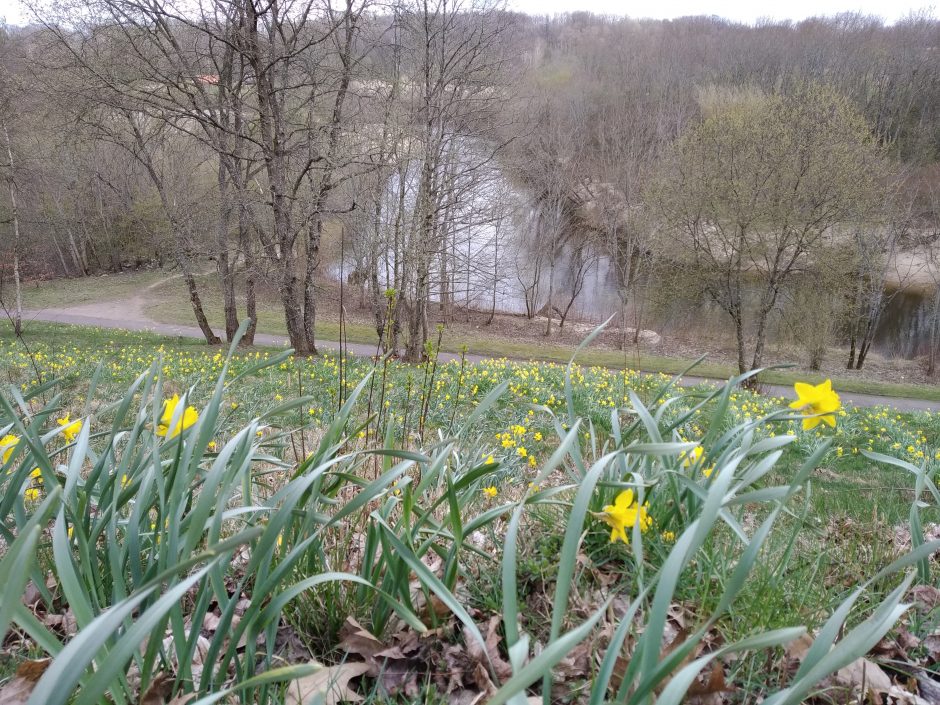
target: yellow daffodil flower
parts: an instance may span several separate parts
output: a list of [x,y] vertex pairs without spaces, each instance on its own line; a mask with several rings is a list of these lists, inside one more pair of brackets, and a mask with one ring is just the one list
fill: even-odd
[[2,463],[6,463],[12,454],[15,447],[19,442],[19,437],[9,434],[0,438],[0,459]]
[[73,442],[81,430],[83,423],[81,419],[73,421],[70,420],[70,414],[66,414],[63,418],[57,419],[57,424],[63,427],[62,433],[67,442]]
[[179,395],[175,395],[170,399],[164,401],[162,413],[157,430],[157,435],[172,438],[176,436],[182,431],[194,425],[198,419],[198,413],[195,408],[187,405],[174,427],[170,429],[174,414],[180,403]]
[[819,385],[813,385],[799,382],[795,383],[794,388],[798,398],[789,404],[790,408],[799,410],[806,416],[801,423],[804,430],[810,430],[816,428],[821,421],[834,428],[836,424],[835,412],[840,409],[840,400],[838,394],[832,389],[831,380],[828,379]]
[[702,446],[696,446],[689,451],[684,451],[679,454],[679,459],[683,461],[683,467],[689,467],[699,461],[703,454],[704,450]]
[[652,519],[648,513],[648,503],[638,506],[632,489],[627,489],[618,494],[613,505],[608,505],[603,508],[603,519],[612,529],[610,539],[612,543],[621,540],[625,543],[630,543],[626,530],[631,529],[638,523],[642,532],[646,532],[652,524]]

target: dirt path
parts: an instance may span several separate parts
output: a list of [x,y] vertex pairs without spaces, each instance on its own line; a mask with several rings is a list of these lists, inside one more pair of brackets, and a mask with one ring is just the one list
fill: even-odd
[[[147,293],[168,281],[164,279],[150,285],[129,299],[80,305],[74,307],[24,311],[24,320],[31,320],[137,331],[152,332],[172,336],[203,338],[202,332],[197,327],[155,322],[146,315],[146,307],[148,303]],[[940,402],[845,392],[839,392],[844,402],[861,407],[887,405],[899,411],[940,411]],[[285,336],[257,333],[254,341],[259,345],[285,347],[290,343]],[[348,342],[346,348],[349,353],[359,356],[370,356],[376,354],[375,346]],[[790,397],[794,395],[791,387],[779,385],[765,385],[764,392],[773,396]],[[682,386],[690,386],[715,380],[688,376],[682,379]],[[317,340],[317,345],[322,350],[339,350],[340,344],[334,341]],[[444,361],[457,360],[460,356],[454,353],[441,353],[439,360]],[[473,363],[483,360],[486,356],[466,354],[466,361]]]

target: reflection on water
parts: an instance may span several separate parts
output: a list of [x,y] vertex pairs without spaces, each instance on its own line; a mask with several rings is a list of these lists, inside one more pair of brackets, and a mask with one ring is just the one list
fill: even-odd
[[[486,162],[480,167],[474,143],[460,143],[453,158],[477,167],[467,170],[477,181],[462,188],[449,213],[450,226],[430,260],[430,299],[439,301],[445,297],[456,305],[481,310],[495,309],[505,313],[544,313],[550,292],[554,307],[562,312],[569,307],[570,319],[596,323],[621,312],[616,263],[605,254],[602,242],[585,246],[583,235],[576,226],[552,226],[553,211],[537,204],[524,188],[510,182],[496,164]],[[640,321],[627,309],[627,323],[669,334],[680,330],[686,336],[725,337],[731,329],[724,313],[710,300],[700,300],[693,291],[681,291],[675,282],[641,281],[638,288],[654,294],[640,306]],[[890,297],[874,338],[873,349],[884,356],[910,358],[926,354],[930,341],[929,323],[933,304],[931,293],[901,291]],[[380,286],[395,286],[397,233],[392,246],[400,206],[405,206],[404,232],[409,230],[408,220],[415,206],[417,164],[402,178],[391,174],[385,195],[376,267]],[[371,220],[363,238],[353,231],[342,266],[337,259],[326,264],[326,271],[338,280],[348,277],[373,256],[376,247]],[[745,291],[744,300],[757,299],[757,291]],[[580,291],[572,303],[572,292],[580,286]]]
[[933,303],[930,295],[920,291],[902,291],[895,293],[888,303],[876,332],[874,346],[875,351],[889,357],[901,357],[910,359],[927,353],[930,342],[930,329],[929,324]]

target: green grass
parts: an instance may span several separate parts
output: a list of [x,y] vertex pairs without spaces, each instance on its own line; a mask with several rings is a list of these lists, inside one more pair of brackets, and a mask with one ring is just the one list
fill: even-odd
[[[738,583],[743,546],[716,514],[695,529],[704,507],[748,491],[786,490],[787,511],[780,512],[766,493],[726,507],[751,535],[765,518],[779,516],[730,610],[716,616],[710,637],[725,644],[762,632],[802,623],[817,628],[855,585],[863,583],[901,552],[890,539],[908,520],[916,477],[932,477],[940,467],[940,416],[927,413],[898,414],[882,409],[846,409],[835,430],[804,431],[774,399],[729,389],[726,407],[711,399],[699,413],[686,414],[712,387],[674,390],[675,403],[659,404],[661,378],[580,365],[568,377],[561,364],[489,362],[470,365],[415,366],[394,361],[376,371],[369,359],[282,358],[270,347],[236,352],[229,372],[253,372],[230,386],[213,383],[223,370],[222,354],[191,339],[72,326],[31,324],[26,336],[31,356],[5,326],[0,327],[0,376],[28,401],[0,409],[17,433],[33,440],[0,475],[5,526],[21,529],[35,508],[22,495],[22,482],[38,464],[49,488],[57,485],[59,472],[81,472],[86,481],[68,485],[64,516],[76,535],[75,548],[60,525],[58,550],[39,552],[37,568],[59,574],[65,600],[102,595],[86,612],[109,608],[145,582],[134,572],[139,558],[154,571],[175,569],[189,555],[179,546],[211,544],[222,536],[203,538],[226,507],[254,507],[225,521],[264,562],[297,561],[264,592],[253,591],[252,577],[223,559],[217,579],[199,583],[195,599],[164,605],[184,625],[187,609],[205,610],[247,596],[252,605],[244,620],[258,619],[277,594],[326,570],[348,570],[407,602],[414,582],[441,581],[434,593],[452,601],[451,611],[473,608],[476,625],[515,614],[535,643],[557,643],[599,609],[610,592],[629,602],[680,544],[660,531],[704,531],[701,547],[682,560],[662,602],[643,605],[631,646],[660,657],[660,635],[646,628],[658,610],[679,608],[694,627],[722,609],[720,596]],[[337,633],[349,614],[379,634],[392,623],[392,607],[369,591],[339,581],[300,591],[282,616],[313,657],[330,664],[342,660]],[[643,476],[655,529],[646,533],[642,557],[624,543],[612,544],[600,513],[627,481]],[[747,695],[765,695],[788,678],[765,650],[726,663],[728,680]],[[154,437],[160,399],[188,389],[201,417],[179,441]],[[90,411],[87,437],[71,448],[57,431],[55,418],[69,409],[74,419]],[[898,583],[895,577],[873,586],[840,633],[848,631]],[[436,652],[468,635],[469,627],[450,617],[431,642]],[[357,405],[340,411],[340,399],[374,369],[382,395],[373,397],[367,384]],[[874,463],[859,452],[868,449],[905,457],[923,468],[915,472]],[[701,443],[701,463],[684,466],[676,457],[678,443]],[[492,549],[477,553],[453,537],[480,534]],[[510,551],[509,510],[523,517],[515,554]],[[90,500],[119,514],[104,523],[83,509]],[[325,479],[298,492],[273,494],[280,484],[316,479]],[[939,518],[933,497],[924,495],[923,522]],[[248,670],[266,657],[249,639]],[[419,399],[427,405],[426,433],[415,424]],[[515,640],[503,624],[498,633],[504,655]],[[45,381],[59,376],[60,389],[37,388],[37,368]],[[289,549],[313,536],[319,542],[299,556]],[[125,654],[139,653],[141,638],[123,638]],[[150,366],[142,392],[128,385]],[[284,702],[277,691],[246,702]],[[406,450],[415,470],[393,466]],[[229,499],[205,503],[199,498],[207,491]],[[224,630],[209,637],[229,651]],[[370,694],[367,703],[405,702]],[[640,668],[639,679],[653,678],[652,663]],[[363,450],[379,446],[393,455],[372,456]],[[155,617],[150,602],[134,618]],[[439,572],[428,574],[432,555],[439,557]],[[89,383],[99,362],[103,364],[95,389]],[[571,432],[568,404],[581,425]],[[383,398],[393,420],[382,425]],[[779,441],[785,452],[777,459],[770,446]],[[608,466],[598,461],[612,451],[617,460]],[[497,498],[481,492],[488,484],[497,488]],[[275,510],[253,516],[269,500]],[[529,656],[544,665],[547,650]],[[121,454],[100,452],[120,442]],[[179,635],[170,648],[186,651]],[[505,381],[503,394],[484,402]],[[106,403],[124,398],[121,410]]]
[[26,282],[22,291],[24,308],[36,310],[47,308],[59,308],[111,301],[118,301],[144,292],[147,287],[166,278],[168,274],[160,270],[153,270],[87,277]]
[[[60,307],[114,300],[140,293],[143,289],[167,276],[164,272],[141,272],[82,279],[60,280],[30,284],[25,291],[25,305],[29,308]],[[458,353],[464,350],[478,356],[567,363],[575,346],[538,342],[509,340],[502,336],[463,331],[444,331],[442,351]],[[693,359],[633,353],[607,349],[588,348],[578,358],[585,365],[638,369],[653,373],[678,374],[693,364]],[[940,386],[928,384],[902,384],[848,376],[836,376],[832,378],[834,389],[844,392],[936,402],[940,402]],[[157,285],[146,293],[150,302],[144,310],[155,321],[174,324],[193,325],[192,309],[187,295],[177,278]],[[258,304],[258,332],[274,335],[285,336],[283,314],[276,302],[260,300]],[[826,379],[825,375],[775,368],[764,373],[760,379],[767,384],[790,386],[797,381],[820,382]],[[218,330],[223,327],[224,319],[221,304],[216,297],[214,275],[201,275],[206,285],[203,290],[206,313],[211,325]],[[734,366],[705,360],[694,369],[695,376],[724,381],[738,372]],[[372,325],[348,321],[345,327],[347,341],[376,346],[378,338]],[[317,335],[322,340],[337,341],[340,334],[340,322],[320,316],[317,322]]]
[[[841,457],[830,451],[812,478],[816,492],[811,496],[817,516],[849,516],[859,519],[871,517],[875,496],[881,517],[893,524],[903,520],[909,510],[912,484],[907,473],[898,469],[874,464],[859,453],[868,448],[891,454],[904,454],[910,446],[932,461],[940,445],[940,415],[918,412],[897,414],[875,408],[854,410],[841,421],[836,445],[844,450]],[[67,373],[81,383],[89,378],[97,360],[119,361],[121,370],[111,372],[112,383],[118,387],[128,382],[155,350],[160,349],[172,360],[181,361],[176,369],[169,369],[168,380],[183,389],[199,379],[200,360],[209,360],[219,351],[194,338],[59,324],[31,322],[26,332],[26,345],[45,356],[39,367],[64,354],[78,359]],[[335,356],[293,363],[287,370],[272,370],[245,388],[241,407],[231,414],[231,424],[245,421],[262,412],[275,396],[301,392],[315,395],[325,421],[337,404]],[[527,404],[537,397],[542,404],[553,391],[559,404],[563,399],[560,367],[543,368],[538,362],[516,365],[520,376],[536,371],[546,382],[520,384],[517,392],[511,395],[502,420],[491,419],[480,429],[484,439],[514,423],[525,423]],[[442,366],[436,379],[443,385],[431,402],[431,414],[445,425],[453,413],[452,400],[467,397],[467,389],[457,392],[456,365]],[[599,405],[601,391],[590,387],[590,380],[617,380],[616,373],[601,365],[599,370],[588,372],[589,385],[575,397],[580,407],[599,428],[609,428],[609,409]],[[0,377],[14,381],[9,363],[14,355],[21,366],[19,376],[34,376],[24,350],[7,325],[0,325]],[[408,384],[419,385],[425,369],[396,362],[389,367],[390,381],[403,396]],[[743,419],[755,408],[770,409],[777,402],[742,391],[736,395],[734,418]],[[782,468],[790,468],[821,438],[807,433],[797,449],[791,449]],[[349,385],[371,368],[371,361],[357,357],[349,361]],[[318,388],[310,391],[298,372],[309,368]],[[622,403],[621,390],[605,387],[603,393]],[[258,354],[276,354],[280,348],[256,346]],[[654,387],[659,381],[652,377],[643,382],[644,389]],[[880,438],[868,445],[875,431]],[[499,368],[509,375],[514,367]],[[45,371],[44,380],[55,374]],[[476,379],[470,366],[469,379]],[[785,473],[777,478],[784,482]]]
[[[445,331],[442,343],[442,351],[458,353],[464,350],[478,356],[567,363],[576,346],[542,343],[535,345],[530,340],[514,341],[492,335]],[[644,353],[637,357],[634,353],[607,349],[588,348],[578,356],[582,364],[616,369],[629,368],[653,373],[678,374],[689,368],[696,360],[688,358],[665,357]],[[940,386],[935,385],[890,383],[867,379],[833,377],[833,387],[839,391],[881,396],[940,402]],[[163,301],[150,307],[148,312],[156,321],[179,324],[191,322],[192,310],[187,299]],[[827,379],[825,375],[776,369],[762,373],[761,380],[767,384],[790,386],[797,381],[819,383]],[[281,312],[273,307],[258,310],[258,332],[275,335],[286,335]],[[736,367],[706,360],[695,366],[693,374],[698,377],[725,381],[738,373]],[[346,335],[349,342],[376,345],[378,341],[374,328],[365,324],[351,322],[346,324]],[[319,319],[317,323],[317,334],[323,340],[336,341],[339,337],[339,324],[335,321]],[[207,314],[213,326],[220,327],[223,321],[221,306],[207,306]]]

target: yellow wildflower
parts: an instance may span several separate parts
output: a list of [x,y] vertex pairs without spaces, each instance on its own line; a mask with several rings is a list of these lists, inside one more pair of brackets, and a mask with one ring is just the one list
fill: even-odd
[[705,451],[702,446],[698,445],[689,451],[684,451],[679,454],[679,459],[683,461],[683,467],[689,467],[699,461]]
[[0,459],[2,459],[2,463],[6,463],[12,454],[15,447],[19,442],[19,437],[9,434],[0,438]]
[[57,419],[57,424],[63,427],[62,433],[67,442],[73,442],[81,430],[83,423],[81,419],[73,421],[70,420],[70,414],[67,413],[63,418]]
[[498,495],[498,491],[495,486],[483,487],[483,493],[489,497],[494,498]]
[[614,543],[619,539],[628,544],[629,540],[626,529],[634,527],[638,522],[642,532],[648,531],[652,523],[652,519],[648,513],[648,503],[638,506],[632,489],[628,489],[619,493],[613,505],[606,505],[603,509],[603,520],[612,528],[610,541]]
[[790,408],[799,410],[808,417],[803,419],[802,426],[804,430],[814,429],[822,421],[834,428],[836,424],[835,412],[840,409],[840,402],[838,394],[832,389],[831,380],[827,380],[818,385],[797,382],[794,386],[798,399],[789,404]]
[[175,412],[180,403],[179,395],[175,395],[170,399],[164,401],[162,414],[159,423],[157,431],[157,435],[162,436],[175,437],[182,431],[194,425],[198,419],[198,413],[195,408],[191,406],[187,406],[171,431],[170,426]]

